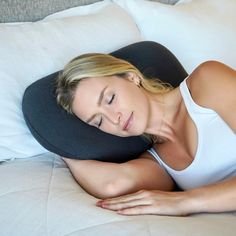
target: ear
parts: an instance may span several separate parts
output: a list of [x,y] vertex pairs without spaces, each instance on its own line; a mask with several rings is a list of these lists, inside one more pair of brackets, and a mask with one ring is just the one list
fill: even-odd
[[133,82],[138,86],[140,86],[140,79],[136,73],[132,72],[128,72],[127,75],[128,80],[132,81]]

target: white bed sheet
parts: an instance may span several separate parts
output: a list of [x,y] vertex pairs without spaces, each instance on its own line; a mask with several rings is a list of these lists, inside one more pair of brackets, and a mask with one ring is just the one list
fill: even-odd
[[76,183],[67,167],[62,159],[53,153],[48,153],[43,155],[27,159],[20,159],[0,164],[0,226],[0,236],[8,236],[13,235],[22,236],[27,235],[36,236],[53,235],[51,236],[70,235],[94,235],[98,236],[107,234],[115,236],[137,235],[138,236],[162,235],[166,236],[171,235],[207,235],[222,236],[220,235],[235,236],[236,226],[236,213],[208,214],[199,214],[187,217],[146,216],[120,216],[113,212],[96,207],[95,204],[97,199],[87,193]]

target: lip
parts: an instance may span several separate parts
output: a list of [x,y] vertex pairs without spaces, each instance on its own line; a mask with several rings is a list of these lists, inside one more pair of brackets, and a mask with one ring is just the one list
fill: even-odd
[[130,127],[133,119],[133,111],[125,123],[123,127],[123,131],[127,131]]

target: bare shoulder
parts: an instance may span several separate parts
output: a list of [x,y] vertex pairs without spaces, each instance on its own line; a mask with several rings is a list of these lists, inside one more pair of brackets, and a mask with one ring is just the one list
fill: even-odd
[[196,82],[195,79],[196,77],[200,83],[201,82],[207,83],[207,86],[209,83],[218,82],[226,82],[224,77],[228,77],[226,79],[229,80],[235,78],[236,74],[236,70],[228,66],[227,65],[217,61],[206,61],[198,66],[191,74],[190,76],[191,78],[191,83],[194,82],[192,83]]
[[222,63],[215,61],[207,61],[198,66],[191,74],[187,80],[187,84],[193,98],[196,103],[204,107],[210,108],[216,111],[236,132],[236,71],[228,66]]

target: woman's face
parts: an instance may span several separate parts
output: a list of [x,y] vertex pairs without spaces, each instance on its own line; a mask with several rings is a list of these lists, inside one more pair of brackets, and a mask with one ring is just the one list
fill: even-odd
[[140,135],[144,133],[147,125],[149,108],[148,98],[144,89],[137,86],[131,79],[118,77],[119,76],[111,76],[107,77],[87,78],[81,81],[78,86],[75,93],[75,97],[72,105],[72,109],[75,115],[88,124],[96,127],[105,132],[115,135],[124,137]]

